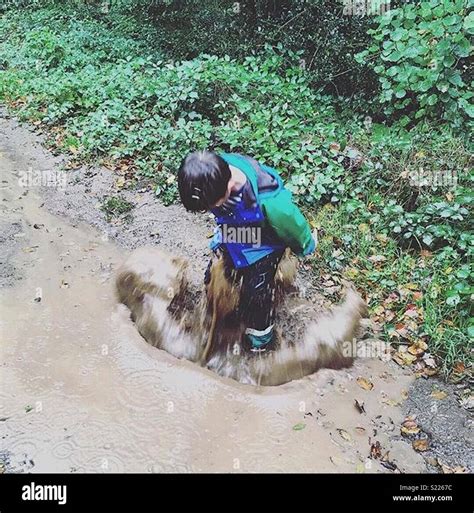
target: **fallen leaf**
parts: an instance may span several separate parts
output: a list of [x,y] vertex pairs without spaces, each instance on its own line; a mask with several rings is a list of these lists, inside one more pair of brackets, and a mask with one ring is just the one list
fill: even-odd
[[401,433],[404,435],[412,435],[417,434],[421,431],[417,424],[416,421],[410,418],[408,418],[402,423],[401,428]]
[[409,304],[404,314],[404,317],[407,317],[411,319],[417,319],[420,317],[420,313],[416,305],[411,304],[410,306]]
[[293,426],[293,430],[297,431],[302,430],[306,427],[306,424],[302,423],[299,423]]
[[387,243],[389,239],[386,235],[382,234],[376,234],[375,237],[377,240],[383,244],[385,244]]
[[366,430],[364,427],[360,426],[356,426],[355,429],[355,431],[359,434],[365,434]]
[[439,390],[433,390],[430,396],[438,400],[442,400],[446,398],[448,395],[445,391]]
[[368,391],[372,390],[374,386],[372,382],[363,377],[358,377],[357,379],[357,383],[358,383],[360,387]]
[[382,403],[386,404],[392,407],[400,406],[401,402],[400,400],[384,398],[382,401]]
[[420,339],[420,340],[416,341],[412,346],[408,347],[408,352],[413,355],[415,356],[419,356],[423,354],[426,350],[428,347],[427,343]]
[[418,290],[419,288],[417,284],[409,282],[411,283],[407,283],[401,286],[402,287],[406,289],[413,290]]
[[430,353],[425,353],[424,357],[423,355],[423,360],[427,366],[432,367],[430,368],[435,368],[437,367],[435,359],[428,354]]
[[344,271],[344,276],[350,280],[354,280],[359,274],[359,270],[355,268],[351,267],[353,268],[348,268],[348,269]]
[[382,255],[372,255],[367,259],[373,263],[380,263],[386,261],[386,257]]
[[415,356],[411,354],[407,352],[409,351],[403,352],[397,351],[392,355],[392,359],[398,364],[401,366],[407,366],[413,364],[416,360],[416,356]]
[[412,442],[412,446],[416,451],[421,452],[427,451],[429,448],[429,441],[426,437],[422,439],[416,440]]
[[373,444],[371,444],[370,453],[370,457],[374,459],[377,459],[381,457],[382,455],[381,450],[381,446],[379,441],[377,441]]

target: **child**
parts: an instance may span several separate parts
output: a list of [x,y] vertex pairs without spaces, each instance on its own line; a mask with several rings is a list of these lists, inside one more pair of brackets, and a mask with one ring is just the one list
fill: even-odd
[[[186,209],[192,211],[209,211],[214,214],[218,227],[210,248],[223,256],[228,277],[241,282],[239,317],[246,325],[244,344],[253,352],[262,352],[269,348],[274,340],[274,302],[275,276],[278,264],[287,246],[300,258],[314,252],[315,244],[308,222],[292,201],[291,192],[285,188],[279,175],[274,169],[259,163],[252,158],[236,154],[217,154],[207,151],[199,151],[188,155],[183,161],[178,173],[178,184],[181,201]],[[209,267],[205,279],[206,285],[209,279]]]

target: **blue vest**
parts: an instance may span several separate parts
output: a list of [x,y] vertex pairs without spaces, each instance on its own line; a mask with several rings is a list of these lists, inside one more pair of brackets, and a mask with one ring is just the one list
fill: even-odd
[[[215,216],[218,227],[214,236],[210,244],[212,250],[219,248],[224,247],[233,261],[235,268],[243,268],[253,264],[268,255],[278,250],[284,250],[285,244],[269,234],[269,230],[265,226],[265,217],[258,200],[258,191],[255,190],[256,177],[250,177],[248,173],[245,169],[240,169],[247,177],[252,187],[257,202],[252,206],[246,205],[244,199],[237,203],[228,215],[222,215],[219,209],[212,209],[211,211]],[[247,227],[253,230],[259,230],[260,236],[260,243],[256,244],[251,242],[228,242],[223,240],[223,235],[224,225],[230,229],[239,232],[235,229]],[[226,155],[221,155],[225,160]],[[282,182],[278,175],[279,183]]]

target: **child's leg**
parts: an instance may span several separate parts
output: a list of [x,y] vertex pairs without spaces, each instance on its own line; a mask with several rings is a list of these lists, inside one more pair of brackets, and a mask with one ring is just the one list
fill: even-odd
[[[240,322],[238,310],[239,296],[239,292],[241,277],[233,265],[232,260],[225,250],[215,253],[215,257],[211,259],[205,272],[204,279],[204,283],[206,287],[207,299],[212,302],[212,298],[217,299],[218,307],[219,321],[225,321],[225,325],[229,326],[233,325],[238,326]],[[211,275],[216,272],[216,279],[212,280]],[[221,283],[221,280],[226,280],[227,283]],[[212,289],[208,290],[211,285]]]
[[247,342],[253,350],[257,350],[262,349],[273,341],[274,306],[275,290],[275,276],[279,262],[283,254],[283,251],[276,251],[252,265],[241,270],[243,278],[240,300],[240,316],[246,327],[245,337]]

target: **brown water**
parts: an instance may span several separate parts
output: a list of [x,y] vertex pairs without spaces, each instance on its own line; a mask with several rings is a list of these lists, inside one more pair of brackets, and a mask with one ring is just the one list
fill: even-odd
[[[246,386],[221,377],[190,362],[183,361],[148,345],[138,334],[125,307],[116,305],[113,290],[113,273],[125,254],[88,226],[74,225],[45,211],[38,189],[20,187],[17,174],[26,166],[22,156],[0,141],[2,231],[8,233],[9,263],[13,286],[1,289],[0,406],[0,455],[6,462],[6,470],[41,472],[215,472],[323,472],[386,471],[376,460],[368,463],[369,437],[375,437],[404,471],[420,471],[423,467],[420,457],[395,436],[402,418],[400,408],[382,403],[381,398],[399,399],[413,379],[399,369],[374,358],[358,361],[352,369],[338,371],[322,370],[308,378],[272,388]],[[362,375],[373,381],[373,391],[362,390],[354,379]],[[354,409],[354,399],[365,401],[366,416]]]

